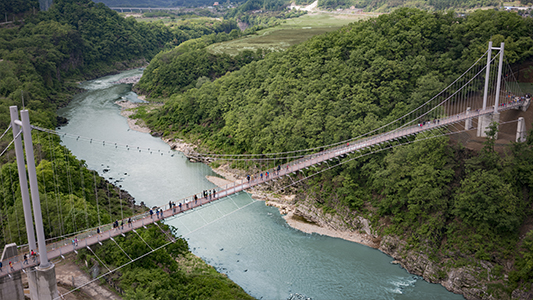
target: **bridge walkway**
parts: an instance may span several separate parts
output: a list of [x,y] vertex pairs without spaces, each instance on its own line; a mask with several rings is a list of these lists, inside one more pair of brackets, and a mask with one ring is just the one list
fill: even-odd
[[[127,219],[123,220],[124,226],[114,230],[111,223],[100,227],[102,233],[96,234],[96,227],[75,236],[79,239],[76,247],[72,242],[72,237],[55,242],[47,243],[48,258],[51,260],[81,248],[87,247],[143,227],[160,220],[180,214],[198,207],[256,186],[282,177],[341,156],[360,150],[430,130],[455,124],[470,119],[492,114],[494,111],[492,107],[482,110],[473,111],[431,121],[431,123],[423,125],[419,124],[368,137],[307,156],[289,163],[280,166],[279,172],[276,167],[262,172],[263,176],[254,173],[250,180],[245,179],[237,181],[220,189],[215,196],[210,196],[193,200],[193,196],[177,201],[183,206],[175,205],[169,206],[168,204],[160,207],[163,211],[163,218],[158,218],[155,214],[150,216],[148,212],[133,216],[131,225],[126,224]],[[39,259],[29,259],[26,265],[23,260],[23,252],[20,255],[3,260],[3,266],[0,277],[5,276],[12,272],[37,266]],[[511,109],[517,109],[526,104],[524,99],[498,107],[499,112]],[[9,261],[13,262],[13,270],[10,270]],[[270,173],[267,177],[266,172]]]

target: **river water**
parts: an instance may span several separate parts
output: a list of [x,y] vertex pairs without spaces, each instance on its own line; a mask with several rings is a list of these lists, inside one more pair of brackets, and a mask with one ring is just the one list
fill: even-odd
[[[442,286],[428,283],[419,277],[410,274],[399,266],[391,264],[392,258],[372,248],[337,238],[304,233],[289,227],[276,208],[266,206],[263,201],[255,201],[247,193],[240,193],[167,221],[170,225],[177,226],[179,235],[187,239],[192,252],[223,273],[254,297],[260,299],[287,299],[293,292],[317,299],[465,299],[461,296],[448,292]],[[167,144],[151,135],[130,130],[124,117],[120,116],[120,107],[113,102],[122,99],[140,101],[131,90],[131,85],[112,83],[120,79],[141,74],[143,70],[133,70],[114,75],[82,83],[81,87],[87,90],[75,96],[70,104],[59,111],[60,115],[69,119],[69,124],[58,129],[62,133],[74,134],[74,138],[65,135],[61,141],[80,159],[85,160],[88,166],[129,192],[138,202],[142,201],[149,206],[165,204],[214,187],[204,176],[211,175],[216,176],[209,167],[203,164],[188,162],[182,154],[171,150]]]

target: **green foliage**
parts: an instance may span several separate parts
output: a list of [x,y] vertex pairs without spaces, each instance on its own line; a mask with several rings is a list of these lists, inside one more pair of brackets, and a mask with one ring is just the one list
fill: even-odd
[[461,185],[454,196],[455,206],[453,213],[466,223],[466,225],[476,227],[479,231],[496,232],[503,235],[504,234],[514,233],[522,221],[523,213],[523,208],[511,184],[505,182],[500,179],[500,174],[497,170],[493,169],[488,171],[482,170],[477,170],[470,173],[461,181]]
[[221,76],[229,72],[234,71],[251,62],[262,59],[262,50],[255,53],[251,51],[245,51],[234,57],[225,54],[215,55],[210,53],[204,48],[197,49],[194,47],[187,49],[183,47],[178,47],[168,52],[162,52],[155,57],[145,71],[137,87],[138,89],[149,92],[150,97],[166,97],[195,87],[199,88],[204,84]]
[[[195,88],[173,94],[162,108],[146,115],[149,124],[160,131],[171,129],[179,136],[202,141],[205,147],[225,153],[274,153],[316,147],[342,141],[374,129],[403,115],[439,92],[484,53],[488,41],[509,43],[509,58],[514,64],[532,58],[533,32],[532,20],[524,19],[512,13],[490,11],[477,11],[463,18],[450,13],[431,13],[404,8],[378,18],[349,25],[338,31],[315,37],[282,53],[271,53],[262,60],[252,62],[211,82],[204,81]],[[303,193],[317,200],[316,205],[325,212],[342,212],[347,207],[365,214],[382,225],[383,232],[399,235],[408,243],[408,247],[423,251],[436,261],[448,257],[449,253],[456,253],[453,263],[459,266],[471,265],[473,261],[486,260],[496,265],[516,255],[519,228],[531,211],[529,197],[533,190],[533,139],[522,145],[512,145],[510,154],[503,158],[493,149],[496,127],[492,126],[484,148],[478,156],[458,146],[452,146],[446,137],[412,140],[413,144],[346,164],[320,174],[306,181]],[[527,287],[529,276],[528,263],[524,262],[521,273],[516,273],[513,281]],[[494,285],[494,296],[503,290]],[[445,278],[442,269],[437,276]],[[499,270],[492,276],[500,276]]]
[[[143,240],[149,241],[151,247],[155,249],[166,244],[166,235],[161,232],[158,226],[151,225],[145,230],[138,230],[142,239],[135,234],[128,234],[124,237],[117,237],[116,241],[124,251],[134,258],[150,253],[144,257],[120,269],[120,277],[116,279],[122,289],[126,291],[125,299],[158,299],[162,300],[179,299],[253,299],[239,287],[224,276],[218,273],[213,268],[197,261],[188,250],[187,242],[181,238],[150,254],[151,250]],[[93,247],[97,257],[102,260],[109,267],[115,268],[130,261],[119,248],[112,242],[106,242],[102,247]],[[86,250],[82,250],[79,256],[88,261],[97,261],[96,257]],[[160,224],[164,231],[173,231],[168,225]],[[188,266],[190,260],[194,267]]]
[[[85,163],[76,159],[67,149],[59,144],[59,138],[45,133],[33,132],[33,139],[36,143],[35,148],[36,169],[46,238],[50,238],[68,234],[81,230],[94,227],[111,222],[122,217],[127,217],[143,210],[139,207],[134,207],[131,203],[131,197],[125,192],[120,190],[86,168]],[[0,173],[0,224],[4,230],[0,234],[10,242],[14,242],[20,245],[26,243],[26,235],[20,188],[16,163],[1,164]],[[2,244],[6,239],[1,239]]]
[[492,0],[444,0],[429,0],[425,1],[403,0],[397,0],[393,1],[387,0],[379,0],[375,1],[367,0],[320,0],[318,6],[325,8],[333,8],[342,7],[346,8],[352,6],[363,9],[367,11],[389,11],[403,7],[414,7],[422,9],[435,10],[439,10],[477,8],[488,6],[498,6],[500,2]]
[[[510,35],[504,38],[511,40],[525,39],[532,42],[532,25],[514,14],[502,12],[476,12],[466,18],[456,18],[453,14],[429,13],[413,9],[402,9],[375,19],[349,25],[338,31],[315,37],[282,53],[272,53],[263,60],[251,63],[210,83],[204,83],[200,88],[170,95],[170,99],[161,110],[154,112],[147,122],[162,132],[170,127],[184,135],[192,135],[201,139],[210,147],[226,152],[280,152],[319,146],[340,141],[368,131],[401,115],[441,90],[442,86],[452,80],[482,54],[491,35],[500,33]],[[518,50],[517,61],[531,56],[531,52]],[[171,56],[166,60],[160,57],[160,64],[170,62]],[[512,32],[505,24],[512,24]]]
[[513,286],[516,287],[521,283],[530,282],[533,278],[533,231],[530,231],[524,239],[523,242],[520,253],[517,257],[516,266],[516,270],[510,273],[509,279]]
[[33,10],[38,11],[39,7],[39,0],[4,0],[0,2],[0,23],[5,22],[4,17],[8,16],[7,17],[8,21],[13,21],[14,16],[17,15],[19,16],[25,13],[33,12]]

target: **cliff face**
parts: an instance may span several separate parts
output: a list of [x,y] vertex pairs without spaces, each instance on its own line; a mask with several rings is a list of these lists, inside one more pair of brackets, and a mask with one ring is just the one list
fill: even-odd
[[[394,258],[409,272],[422,277],[428,282],[441,284],[448,290],[455,293],[462,294],[467,299],[496,299],[487,293],[487,284],[490,282],[492,265],[491,263],[479,260],[473,260],[470,265],[459,267],[449,267],[450,258],[441,260],[436,262],[428,257],[428,254],[422,251],[408,250],[406,242],[394,236],[384,236],[378,249]],[[486,274],[486,280],[480,279],[481,274]],[[499,296],[498,299],[503,299]]]
[[[510,294],[496,294],[490,289],[490,285],[501,284],[505,285],[507,281],[507,273],[513,268],[513,264],[510,260],[503,271],[496,271],[495,266],[490,262],[466,256],[459,252],[453,253],[448,257],[438,256],[432,259],[430,253],[439,251],[428,247],[424,251],[410,249],[408,243],[397,236],[381,235],[372,228],[369,221],[356,213],[341,209],[335,214],[327,214],[313,204],[315,200],[309,197],[297,201],[294,207],[293,214],[324,228],[339,232],[345,232],[344,236],[351,236],[346,232],[355,232],[364,233],[367,239],[351,240],[376,248],[395,259],[398,263],[410,273],[423,277],[426,281],[442,285],[448,290],[454,293],[461,294],[467,299],[533,299],[533,285],[531,290],[515,290]],[[465,261],[469,263],[455,263],[459,261]]]

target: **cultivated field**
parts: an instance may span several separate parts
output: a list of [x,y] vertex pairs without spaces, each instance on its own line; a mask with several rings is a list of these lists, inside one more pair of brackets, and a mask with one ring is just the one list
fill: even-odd
[[284,20],[285,22],[278,26],[258,31],[256,35],[247,36],[239,39],[211,45],[207,49],[214,54],[225,53],[232,55],[237,55],[239,51],[248,50],[256,51],[259,48],[277,51],[282,51],[291,46],[305,41],[313,36],[336,30],[347,24],[374,17],[374,15],[368,14],[340,14],[320,12],[321,13],[313,13],[296,18]]

